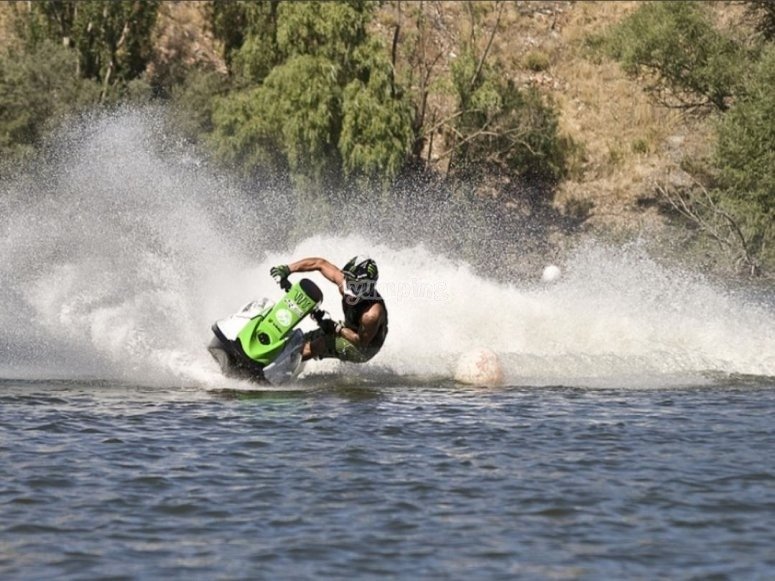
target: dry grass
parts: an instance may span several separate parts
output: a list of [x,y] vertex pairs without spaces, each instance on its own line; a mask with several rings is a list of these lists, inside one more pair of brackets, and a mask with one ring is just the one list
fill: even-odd
[[[551,65],[539,75],[526,70],[518,71],[523,81],[537,83],[551,94],[560,109],[560,129],[581,146],[582,153],[574,163],[571,178],[562,184],[554,201],[560,209],[591,208],[590,225],[617,229],[652,228],[662,223],[654,211],[646,211],[637,204],[638,199],[652,194],[655,183],[677,167],[685,150],[700,155],[709,144],[707,123],[655,103],[639,82],[626,76],[617,63],[604,59],[594,59],[584,45],[590,35],[601,33],[636,9],[638,1],[555,3],[553,17],[537,15],[529,19],[527,35],[521,30],[519,35],[531,45],[531,50],[543,50],[549,57]],[[507,45],[512,50],[521,50],[516,40]]]
[[658,172],[663,162],[663,145],[668,137],[680,131],[681,117],[677,112],[664,109],[653,102],[638,83],[627,77],[616,63],[605,60],[593,61],[584,49],[584,42],[588,35],[601,32],[617,22],[636,8],[636,2],[582,2],[575,6],[564,23],[552,73],[559,81],[559,89],[553,92],[561,109],[561,127],[575,140],[583,144],[585,154],[580,174],[562,185],[555,201],[560,206],[580,202],[594,204],[591,223],[623,226],[635,219],[650,221],[635,205],[637,198],[643,194],[651,176]]
[[[656,104],[637,81],[627,77],[616,62],[592,59],[584,43],[591,34],[599,34],[638,8],[636,1],[561,1],[503,3],[498,32],[490,49],[489,59],[502,63],[506,74],[520,86],[535,85],[553,98],[559,109],[561,131],[580,144],[579,153],[572,163],[571,177],[560,187],[555,200],[559,208],[592,208],[590,225],[625,228],[656,225],[660,219],[636,204],[639,197],[650,195],[656,181],[678,163],[681,149],[688,146],[698,130],[696,121]],[[424,4],[429,23],[426,41],[432,56],[442,55],[433,72],[437,80],[445,74],[462,40],[472,38],[471,13],[467,2],[428,2]],[[391,33],[397,21],[402,23],[402,34],[412,33],[411,4],[394,2],[385,5],[378,20],[383,33]],[[482,20],[475,38],[480,55],[484,50],[490,30],[495,26],[498,3],[479,2],[474,5]],[[429,105],[437,119],[451,113],[451,104],[444,94],[431,94]],[[443,148],[437,135],[434,148]]]
[[14,45],[16,40],[13,28],[13,13],[14,7],[12,4],[4,2],[0,2],[0,48],[5,49]]

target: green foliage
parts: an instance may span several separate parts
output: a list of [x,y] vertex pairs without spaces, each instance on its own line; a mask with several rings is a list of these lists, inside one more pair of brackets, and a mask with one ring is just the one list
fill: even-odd
[[[222,158],[238,165],[249,175],[263,168],[282,172],[288,171],[295,184],[303,189],[315,188],[330,191],[348,177],[381,181],[388,180],[399,172],[411,142],[411,121],[408,104],[394,85],[391,66],[378,43],[370,41],[365,28],[373,9],[373,3],[286,2],[278,5],[276,14],[277,48],[283,60],[275,65],[258,86],[231,93],[218,101],[214,114],[214,140]],[[243,66],[248,68],[252,35],[247,35],[234,61],[244,58]]]
[[173,105],[171,110],[177,127],[187,138],[198,141],[214,131],[213,119],[214,105],[215,98],[229,90],[229,84],[222,74],[210,70],[194,69],[188,73],[181,84],[173,86],[171,93]]
[[96,0],[91,0],[78,3],[73,24],[74,41],[81,58],[81,75],[100,81],[103,85],[103,96],[107,94],[109,87],[136,79],[143,73],[151,55],[151,34],[156,18],[159,0],[151,0],[144,2],[124,0],[107,3]]
[[279,0],[260,2],[226,1],[218,0],[211,5],[211,22],[215,37],[223,42],[225,62],[237,78],[248,84],[262,82],[274,66],[282,61],[277,45],[277,32]]
[[775,220],[775,90],[775,46],[770,45],[762,54],[761,60],[755,66],[745,93],[723,118],[720,123],[716,151],[716,161],[719,172],[719,185],[723,195],[722,201],[738,219],[750,238],[753,249],[756,253],[775,242],[772,225]]
[[223,43],[225,60],[231,71],[236,75],[254,83],[261,83],[274,67],[295,56],[309,55],[323,57],[337,63],[345,76],[351,73],[351,67],[355,65],[353,51],[368,38],[366,27],[377,3],[358,0],[346,2],[292,2],[277,0],[258,2],[216,0],[210,6],[209,12],[211,28],[215,37]]
[[287,174],[287,163],[283,152],[278,144],[276,127],[262,109],[264,97],[260,89],[255,88],[231,93],[214,101],[212,119],[214,130],[209,139],[215,153],[220,159],[246,175],[252,175],[260,170],[280,175]]
[[700,104],[697,96],[721,110],[727,110],[729,98],[738,91],[746,66],[747,58],[742,48],[713,28],[707,6],[696,2],[685,1],[645,2],[635,12],[616,27],[606,43],[609,54],[620,61],[629,74],[639,74],[647,71],[656,75],[651,89],[657,96],[666,101],[670,98],[685,102],[687,93],[695,98],[692,105]]
[[[658,79],[651,89],[664,96],[668,92],[674,98],[688,94],[703,98],[724,113],[719,122],[715,156],[715,185],[712,190],[688,195],[677,207],[704,233],[721,244],[738,262],[751,272],[757,272],[763,260],[773,262],[775,181],[775,49],[766,46],[759,54],[749,53],[714,28],[707,7],[698,2],[648,2],[618,26],[607,40],[608,52],[620,60],[627,71],[634,74],[650,70]],[[773,7],[760,3],[751,4],[761,15],[760,26],[766,37],[768,19]]]
[[33,50],[42,43],[48,40],[55,41],[61,40],[63,45],[72,47],[72,26],[75,15],[75,2],[57,2],[46,0],[40,2],[24,4],[20,2],[13,3],[13,9],[16,33],[23,42],[28,51]]
[[455,151],[451,164],[461,176],[466,178],[493,171],[504,174],[550,182],[554,182],[564,175],[566,154],[569,144],[559,135],[557,114],[536,89],[519,90],[510,80],[503,80],[502,76],[485,64],[478,62],[471,51],[465,51],[452,65],[453,84],[458,103],[458,115],[453,128]]
[[152,51],[151,35],[156,19],[159,4],[159,0],[119,0],[108,2],[100,0],[43,0],[28,4],[28,10],[17,10],[17,28],[30,51],[45,40],[49,40],[76,48],[79,58],[78,76],[103,83],[103,97],[107,94],[108,88],[137,79],[144,72]]
[[346,175],[359,177],[371,182],[378,181],[384,186],[401,171],[414,138],[412,126],[413,114],[410,102],[397,93],[392,74],[392,67],[378,45],[368,44],[357,55],[356,59],[364,70],[362,74],[356,76],[344,89],[342,129],[338,144]]
[[77,111],[80,107],[95,103],[99,94],[99,87],[93,82],[77,77],[78,57],[75,51],[49,41],[41,41],[32,51],[4,53],[0,58],[0,156],[7,158],[18,157],[32,150],[47,129],[63,116]]
[[274,68],[261,87],[232,93],[216,102],[214,115],[215,137],[222,158],[235,164],[248,174],[258,170],[281,172],[284,167],[288,167],[298,180],[308,179],[322,181],[326,170],[332,162],[329,153],[336,150],[337,121],[340,117],[341,90],[334,81],[336,76],[332,70],[333,65],[324,59],[310,56],[300,56]]
[[248,9],[253,3],[242,0],[213,0],[208,6],[208,24],[214,38],[220,41],[223,47],[222,55],[227,65],[231,65],[234,52],[240,48],[244,42],[247,27]]
[[352,0],[345,2],[283,2],[279,7],[277,35],[278,47],[286,58],[303,55],[318,56],[338,64],[343,74],[348,75],[352,73],[352,67],[357,66],[354,53],[367,39],[366,27],[373,13],[376,3],[362,0]]
[[336,83],[338,66],[325,58],[307,55],[293,57],[273,70],[260,90],[261,116],[275,122],[270,124],[271,137],[278,142],[285,154],[291,171],[300,178],[305,177],[320,185],[335,170],[339,162],[336,147],[341,126],[341,87]]
[[233,52],[232,70],[237,78],[248,84],[261,83],[279,61],[273,37],[261,36],[249,36],[239,50]]
[[775,45],[763,53],[762,58],[757,64],[745,94],[721,120],[717,150],[717,158],[723,186],[730,191],[737,191],[739,197],[759,206],[763,210],[772,209],[775,201],[775,89]]

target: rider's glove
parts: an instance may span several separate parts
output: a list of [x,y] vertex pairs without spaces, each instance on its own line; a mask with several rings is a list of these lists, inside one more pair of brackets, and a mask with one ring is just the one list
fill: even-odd
[[288,265],[280,265],[270,268],[270,274],[273,278],[277,278],[279,280],[283,280],[287,279],[291,272]]
[[338,335],[342,328],[342,324],[334,321],[330,319],[325,319],[320,322],[320,327],[323,332],[327,335]]

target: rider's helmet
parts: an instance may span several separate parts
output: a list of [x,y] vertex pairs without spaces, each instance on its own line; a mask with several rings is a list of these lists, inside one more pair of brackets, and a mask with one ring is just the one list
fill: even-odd
[[346,288],[353,297],[364,298],[372,292],[374,285],[377,281],[379,276],[376,262],[371,258],[360,256],[356,256],[349,260],[342,269],[345,278]]

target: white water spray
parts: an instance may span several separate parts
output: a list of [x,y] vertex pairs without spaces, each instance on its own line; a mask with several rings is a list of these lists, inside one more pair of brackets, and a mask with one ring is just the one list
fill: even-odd
[[[308,363],[308,376],[320,371],[358,374],[387,371],[398,379],[406,375],[450,378],[461,354],[480,346],[496,352],[504,365],[506,383],[516,385],[564,384],[659,385],[662,377],[685,377],[691,383],[710,372],[775,376],[775,315],[770,307],[735,297],[696,277],[658,265],[637,248],[583,247],[564,261],[562,275],[549,285],[530,280],[507,284],[481,277],[469,264],[451,259],[430,244],[413,242],[408,230],[403,243],[381,241],[362,233],[358,235],[315,235],[284,251],[274,248],[269,230],[282,225],[282,216],[266,216],[265,207],[190,156],[167,136],[159,113],[124,111],[72,127],[57,139],[47,163],[3,182],[0,311],[4,335],[0,347],[0,373],[7,375],[116,378],[137,383],[228,385],[205,349],[211,323],[253,298],[280,294],[267,272],[271,266],[308,256],[323,256],[340,265],[355,254],[369,254],[380,263],[380,290],[387,302],[391,328],[385,348],[370,364],[359,367],[329,361]],[[312,273],[325,295],[324,307],[336,318],[342,317],[335,287]]]

